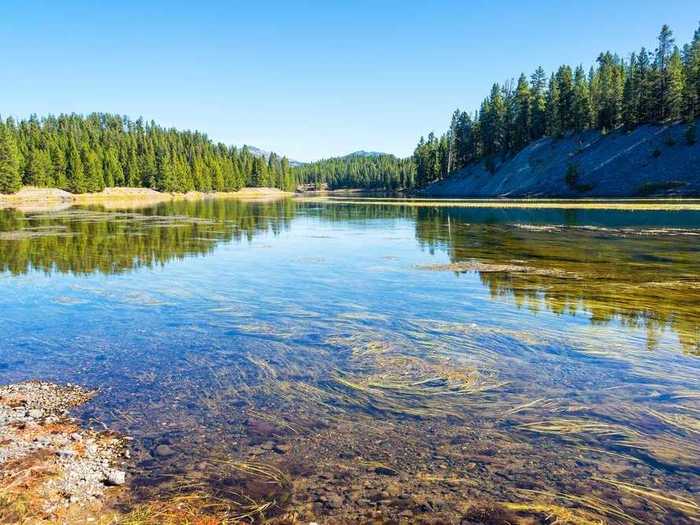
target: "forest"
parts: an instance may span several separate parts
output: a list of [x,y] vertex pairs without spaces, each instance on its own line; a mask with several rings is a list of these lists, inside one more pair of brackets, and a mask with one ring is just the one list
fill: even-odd
[[415,167],[411,158],[401,159],[389,154],[351,154],[344,157],[339,157],[321,160],[316,162],[304,164],[293,169],[296,178],[302,183],[319,185],[326,183],[330,189],[347,188],[357,188],[391,190],[405,189],[413,187],[415,182]]
[[73,114],[39,118],[35,116],[17,122],[11,118],[0,120],[0,193],[14,193],[24,185],[61,188],[74,193],[97,192],[107,187],[123,186],[144,187],[166,192],[209,191],[235,191],[245,186],[270,187],[292,190],[297,186],[288,160],[273,153],[266,158],[254,155],[245,147],[241,148],[215,143],[202,133],[164,128],[142,119],[133,120],[119,115],[96,113],[85,116]]
[[424,186],[476,162],[483,162],[490,172],[496,171],[496,161],[515,154],[529,143],[543,137],[559,137],[592,129],[605,133],[618,129],[631,130],[642,124],[687,121],[686,141],[696,142],[696,120],[700,115],[700,27],[689,44],[677,46],[670,27],[663,25],[654,51],[642,48],[625,59],[609,51],[600,54],[587,72],[583,66],[562,65],[548,77],[541,66],[531,75],[495,84],[476,112],[454,111],[448,131],[438,137],[432,132],[419,140],[412,157],[403,159],[387,154],[353,154],[290,167],[288,160],[273,153],[264,159],[246,149],[213,142],[204,133],[163,128],[154,123],[113,114],[67,115],[0,120],[0,193],[14,193],[24,185],[61,188],[75,193],[94,192],[113,186],[145,187],[167,192],[208,191],[234,191],[244,186],[295,189],[298,184],[327,184],[329,188],[356,188],[398,190]]
[[522,73],[517,80],[494,85],[478,110],[472,114],[459,110],[454,111],[448,131],[439,137],[433,133],[421,138],[414,152],[417,187],[442,179],[470,164],[483,161],[490,172],[495,170],[495,159],[514,155],[529,143],[545,136],[561,137],[567,134],[595,130],[606,133],[619,128],[630,130],[642,124],[687,121],[686,139],[690,144],[696,141],[696,120],[700,115],[700,27],[695,32],[692,42],[679,47],[670,28],[665,24],[660,32],[656,49],[652,51],[642,48],[625,59],[610,52],[601,53],[587,72],[581,64],[575,67],[563,65],[548,77],[543,68],[539,66],[529,78]]

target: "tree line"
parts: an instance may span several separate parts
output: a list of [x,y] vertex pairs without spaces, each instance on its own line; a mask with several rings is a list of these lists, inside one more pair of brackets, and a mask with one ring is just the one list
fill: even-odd
[[601,53],[592,67],[587,71],[580,65],[574,68],[564,64],[548,77],[541,66],[529,78],[522,73],[516,82],[496,83],[474,114],[459,110],[454,112],[448,131],[439,137],[433,133],[421,138],[414,152],[417,185],[421,186],[443,178],[452,172],[482,160],[489,171],[495,171],[495,159],[513,155],[531,142],[545,136],[560,137],[573,132],[579,133],[591,129],[607,132],[620,128],[631,130],[642,124],[686,120],[689,124],[687,135],[689,143],[695,140],[695,119],[700,117],[700,28],[695,31],[693,41],[681,47],[677,46],[670,28],[665,24],[660,31],[657,48],[653,52],[643,48],[626,59],[610,52]]
[[376,154],[366,155],[352,154],[347,156],[327,159],[301,165],[293,169],[298,180],[305,184],[313,184],[318,187],[322,184],[327,184],[330,189],[347,188],[358,188],[392,190],[404,189],[413,187],[415,183],[415,167],[411,158],[402,159],[389,154]]
[[271,153],[267,159],[254,155],[245,147],[238,148],[214,142],[200,132],[167,129],[142,119],[132,120],[120,115],[95,113],[85,116],[73,114],[40,118],[33,116],[26,120],[0,119],[0,193],[14,193],[23,185],[61,188],[75,193],[96,192],[108,187],[124,186],[150,188],[164,192],[211,191],[235,191],[244,186],[273,187],[291,190],[297,185],[287,158]]

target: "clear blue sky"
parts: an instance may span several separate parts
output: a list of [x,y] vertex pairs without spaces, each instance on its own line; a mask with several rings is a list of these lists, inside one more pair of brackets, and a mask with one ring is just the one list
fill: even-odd
[[492,83],[534,70],[540,63],[548,72],[562,63],[590,65],[600,51],[609,49],[625,55],[643,45],[653,48],[660,25],[670,23],[679,44],[689,40],[700,19],[700,0],[479,1],[287,1],[283,2],[189,1],[55,1],[3,0],[0,22],[0,114],[23,117],[34,114],[104,111],[144,117],[167,126],[202,130],[215,140],[231,144],[251,144],[305,161],[368,148],[408,156],[420,134],[445,129],[454,108],[475,110]]

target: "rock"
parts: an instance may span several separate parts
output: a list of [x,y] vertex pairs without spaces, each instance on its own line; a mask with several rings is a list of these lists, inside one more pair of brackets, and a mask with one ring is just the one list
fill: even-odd
[[394,482],[389,482],[386,487],[385,491],[389,497],[399,497],[402,493],[402,487],[400,483]]
[[176,453],[175,452],[172,448],[165,444],[161,444],[156,447],[155,451],[155,455],[159,456],[160,457],[167,457],[171,456]]
[[289,453],[288,452],[292,449],[291,445],[287,444],[276,444],[273,449],[276,453],[283,454]]
[[110,470],[107,474],[106,484],[115,486],[119,486],[124,484],[126,480],[126,475],[124,471],[118,470]]
[[34,419],[38,419],[42,417],[44,413],[41,409],[32,409],[27,412],[27,414],[29,417]]
[[270,441],[267,441],[261,445],[261,448],[266,451],[272,450],[275,446],[274,442]]
[[374,469],[375,473],[380,475],[391,476],[397,476],[398,474],[399,473],[395,470],[391,468],[383,466],[379,466]]
[[337,509],[341,507],[343,503],[343,497],[337,494],[328,494],[325,498],[324,504],[327,508],[332,509]]
[[264,438],[265,437],[271,437],[276,434],[280,433],[278,429],[273,425],[265,421],[260,420],[252,418],[247,419],[247,426],[249,434],[255,436]]
[[57,452],[57,455],[62,458],[69,458],[74,457],[78,454],[74,451],[69,449],[62,449]]
[[422,512],[432,512],[433,508],[428,498],[424,495],[413,495],[411,499],[412,506],[418,510]]
[[97,444],[93,442],[91,442],[86,445],[86,450],[87,454],[92,456],[96,455],[99,449],[98,448]]

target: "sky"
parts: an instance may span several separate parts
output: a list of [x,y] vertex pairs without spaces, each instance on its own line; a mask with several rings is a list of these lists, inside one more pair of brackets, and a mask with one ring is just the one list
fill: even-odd
[[668,23],[680,45],[689,41],[700,20],[700,2],[693,0],[481,1],[348,0],[256,2],[220,1],[57,1],[3,0],[0,24],[0,115],[24,118],[32,114],[110,112],[153,120],[164,126],[203,131],[213,140],[235,145],[250,144],[304,161],[336,156],[363,149],[410,156],[420,135],[445,130],[454,109],[475,110],[492,85],[534,70],[540,64],[548,73],[563,63],[590,66],[600,51],[611,50],[625,56],[644,45],[653,50],[661,24]]

